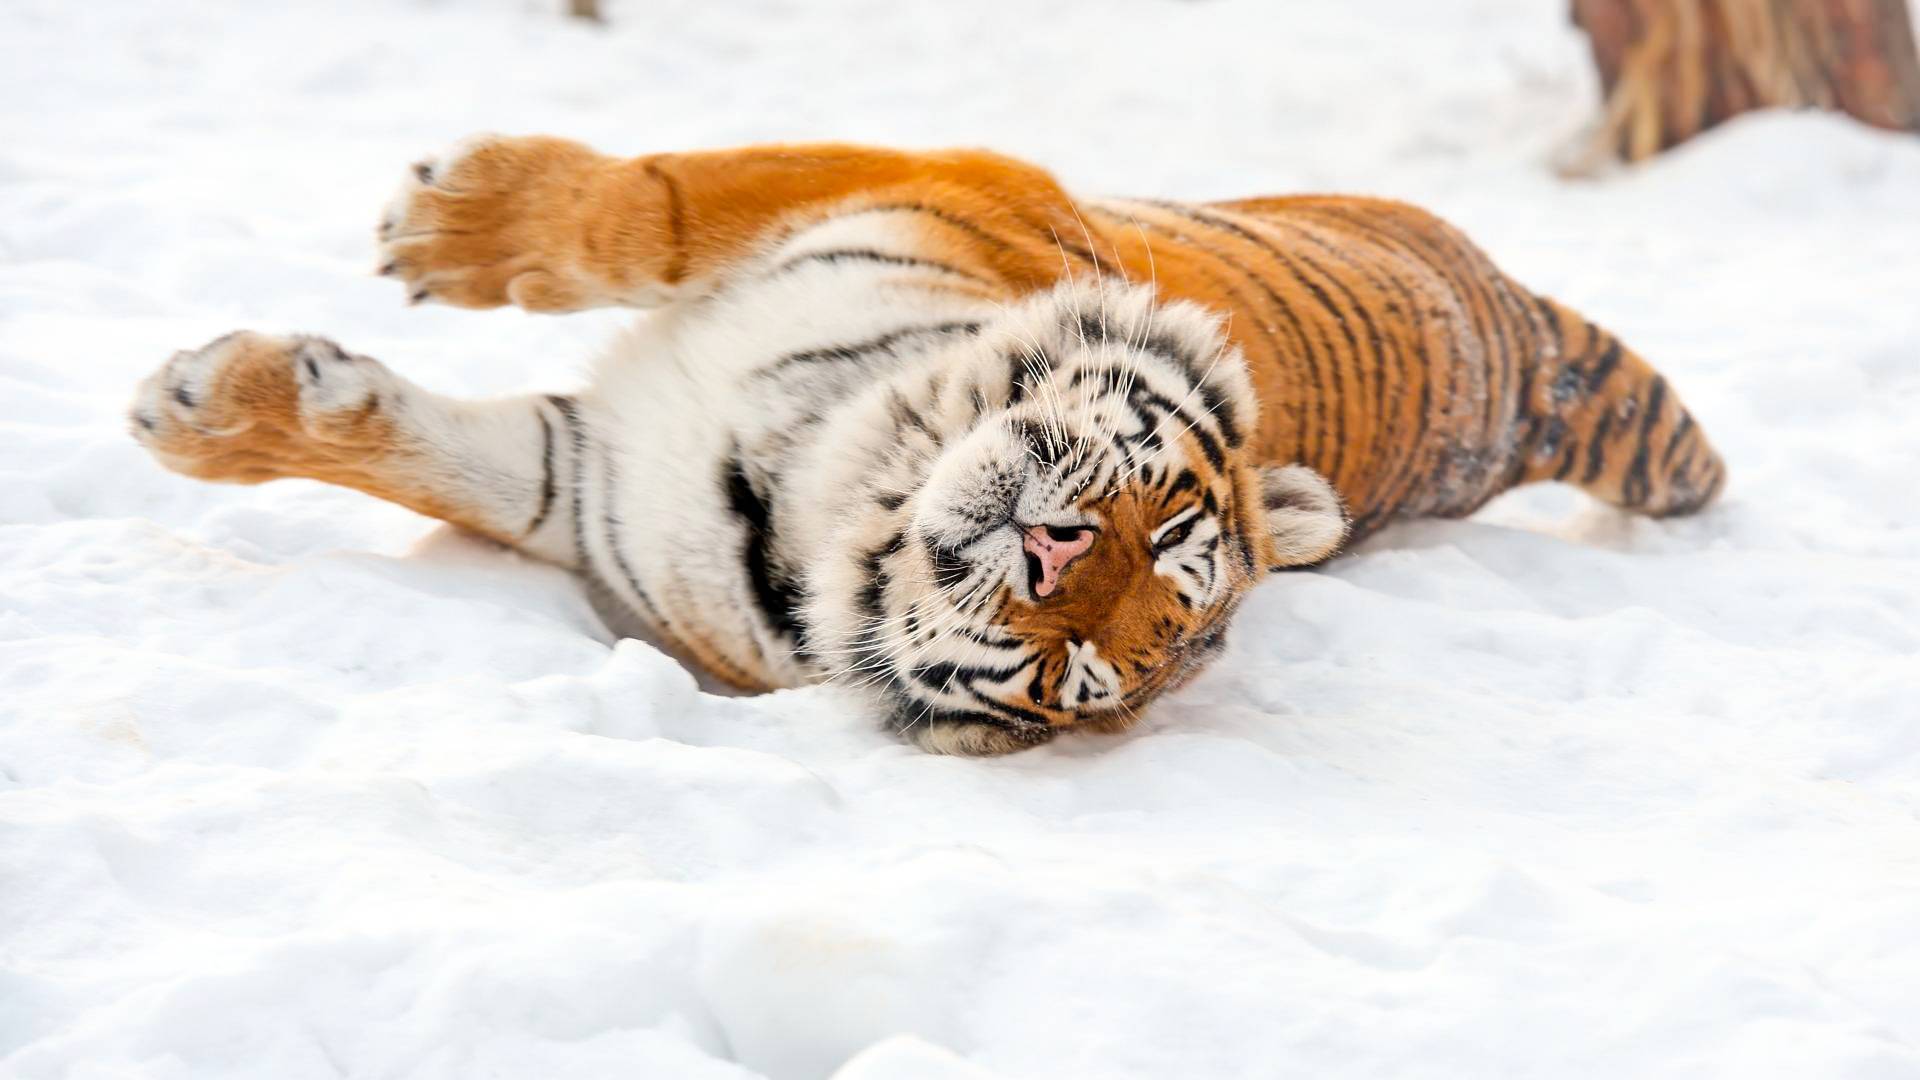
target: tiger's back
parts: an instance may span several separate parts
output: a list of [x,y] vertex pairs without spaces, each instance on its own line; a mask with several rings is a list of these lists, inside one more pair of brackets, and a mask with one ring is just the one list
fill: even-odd
[[1357,539],[1397,516],[1463,516],[1515,484],[1548,479],[1570,482],[1613,504],[1657,516],[1690,512],[1712,500],[1724,482],[1724,465],[1664,379],[1609,332],[1513,281],[1459,231],[1423,209],[1385,199],[1300,195],[1205,204],[1108,200],[1082,204],[1128,276],[1154,280],[1162,294],[1198,302],[1229,314],[1228,337],[1243,350],[1262,406],[1255,444],[1269,462],[1303,462],[1328,477],[1347,502]]

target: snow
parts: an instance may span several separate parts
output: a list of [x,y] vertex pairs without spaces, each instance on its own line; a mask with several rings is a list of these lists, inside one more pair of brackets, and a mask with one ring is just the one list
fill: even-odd
[[[546,2],[261,4],[14,1],[0,39],[0,782],[0,1074],[9,1077],[624,1077],[930,1080],[1038,1077],[1920,1077],[1920,285],[1920,143],[1817,115],[1748,117],[1644,169],[1585,184],[1556,180],[1543,162],[1596,106],[1584,48],[1557,3],[1090,0],[948,4],[616,1],[606,31],[563,22]],[[1245,605],[1227,658],[1126,737],[1075,737],[1007,760],[936,759],[896,744],[852,698],[824,689],[719,699],[644,645],[610,640],[569,578],[359,495],[310,484],[208,487],[160,471],[122,431],[133,384],[171,351],[236,327],[326,332],[447,393],[566,387],[622,319],[412,309],[370,271],[374,215],[408,161],[471,130],[562,132],[619,152],[823,136],[910,145],[985,144],[1047,163],[1078,191],[1199,197],[1310,189],[1370,191],[1418,200],[1459,222],[1518,277],[1610,324],[1674,380],[1733,468],[1726,501],[1701,519],[1647,523],[1549,487],[1508,496],[1471,521],[1396,526],[1322,571],[1277,578]]]

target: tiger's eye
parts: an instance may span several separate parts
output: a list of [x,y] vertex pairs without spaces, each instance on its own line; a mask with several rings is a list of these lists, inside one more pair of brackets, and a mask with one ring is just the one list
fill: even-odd
[[1161,538],[1155,546],[1155,551],[1163,551],[1173,548],[1186,540],[1190,536],[1198,517],[1183,522]]

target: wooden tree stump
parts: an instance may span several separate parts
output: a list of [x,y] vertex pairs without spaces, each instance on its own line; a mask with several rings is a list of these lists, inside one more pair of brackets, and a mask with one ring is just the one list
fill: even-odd
[[1880,128],[1920,132],[1920,65],[1905,0],[1572,0],[1572,20],[1588,34],[1606,102],[1600,120],[1563,161],[1563,171],[1591,174],[1613,161],[1638,162],[1743,112],[1768,107],[1833,109]]

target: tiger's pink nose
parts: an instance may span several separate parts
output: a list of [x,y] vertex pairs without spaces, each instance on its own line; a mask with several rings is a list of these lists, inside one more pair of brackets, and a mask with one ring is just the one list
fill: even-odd
[[1023,530],[1023,547],[1029,557],[1030,585],[1034,596],[1042,599],[1057,591],[1060,575],[1072,561],[1089,550],[1094,543],[1095,531],[1088,527],[1035,526]]

